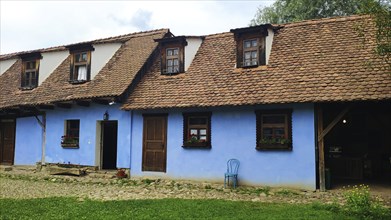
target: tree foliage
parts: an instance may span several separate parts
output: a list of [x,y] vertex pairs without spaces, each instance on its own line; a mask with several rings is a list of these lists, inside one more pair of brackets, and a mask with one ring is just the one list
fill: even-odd
[[292,22],[304,20],[324,18],[338,16],[346,16],[356,14],[360,14],[368,12],[368,7],[375,7],[386,8],[390,9],[390,4],[388,0],[276,0],[271,6],[267,7],[259,8],[255,16],[251,21],[251,25],[257,25],[267,23],[272,23],[276,24]]
[[391,4],[390,0],[276,0],[271,6],[267,7],[259,8],[255,16],[251,21],[251,25],[256,25],[268,23],[277,24],[313,19],[317,19],[338,16],[345,16],[357,14],[370,14],[373,18],[377,29],[376,38],[376,46],[375,51],[377,55],[381,56],[388,65],[388,69],[391,70]]

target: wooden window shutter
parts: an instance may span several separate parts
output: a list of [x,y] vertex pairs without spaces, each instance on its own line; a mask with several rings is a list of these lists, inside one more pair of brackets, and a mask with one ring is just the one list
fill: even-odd
[[36,63],[35,69],[36,71],[35,76],[35,80],[36,84],[32,86],[34,86],[37,87],[39,83],[38,81],[39,77],[39,72],[40,60],[36,60],[36,61],[35,65]]
[[265,38],[267,37],[263,36],[260,38],[259,39],[259,65],[266,65],[266,45]]
[[237,58],[237,67],[240,68],[243,66],[243,39],[237,39],[237,44],[236,42],[237,48],[237,54],[236,52],[237,56],[236,56]]
[[70,81],[74,80],[74,54],[71,54],[70,59],[70,74],[69,79]]
[[87,54],[87,81],[90,81],[91,75],[91,51],[88,51]]
[[184,73],[185,72],[184,67],[184,55],[185,51],[184,50],[185,46],[183,43],[180,48],[179,46],[179,70],[180,73]]
[[21,86],[22,88],[26,86],[25,83],[25,77],[26,77],[25,73],[26,67],[26,63],[24,62],[22,62],[22,66],[21,77]]
[[166,49],[165,47],[161,47],[161,74],[165,74],[166,70]]

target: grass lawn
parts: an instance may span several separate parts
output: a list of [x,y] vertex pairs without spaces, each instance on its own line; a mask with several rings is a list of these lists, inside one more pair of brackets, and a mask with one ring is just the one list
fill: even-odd
[[46,198],[44,199],[27,199],[23,200],[11,199],[0,199],[0,219],[200,219],[198,218],[207,219],[356,219],[355,217],[341,211],[338,207],[318,204],[301,204],[301,205],[252,202],[244,201],[206,200],[163,199],[159,200],[138,200],[116,201],[93,201],[91,200],[79,201],[75,198]]

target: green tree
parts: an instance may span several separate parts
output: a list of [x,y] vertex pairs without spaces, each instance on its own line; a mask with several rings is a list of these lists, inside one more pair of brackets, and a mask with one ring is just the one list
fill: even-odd
[[377,28],[376,39],[377,45],[375,49],[376,54],[382,57],[384,61],[388,64],[388,70],[391,70],[391,4],[390,0],[276,0],[270,7],[260,7],[254,17],[251,21],[250,26],[268,23],[278,24],[313,19],[317,19],[338,16],[345,16],[357,14],[369,14],[373,19]]
[[267,23],[272,23],[276,24],[292,22],[304,20],[324,18],[338,16],[346,16],[356,14],[360,14],[368,12],[369,7],[377,7],[386,9],[390,10],[390,4],[389,0],[276,0],[270,7],[259,7],[255,16],[251,21],[251,25],[257,25]]

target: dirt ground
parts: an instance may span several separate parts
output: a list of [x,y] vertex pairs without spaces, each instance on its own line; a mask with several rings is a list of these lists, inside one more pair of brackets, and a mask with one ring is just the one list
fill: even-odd
[[[101,200],[155,199],[170,198],[197,199],[210,199],[239,200],[259,202],[313,203],[311,202],[329,203],[327,204],[336,203],[342,204],[345,202],[344,195],[345,190],[340,187],[324,192],[314,191],[316,192],[295,189],[279,188],[274,188],[266,186],[255,187],[247,186],[240,186],[236,189],[224,188],[223,184],[203,182],[156,179],[117,179],[112,172],[93,172],[81,177],[65,175],[50,175],[45,172],[36,172],[33,170],[16,170],[14,169],[10,171],[0,170],[0,198],[18,198],[22,199],[29,198],[62,197],[76,197],[82,200],[86,199]],[[378,185],[371,188],[371,194],[379,197],[380,201],[391,207],[391,187]]]

